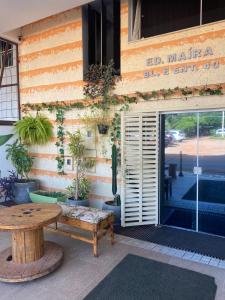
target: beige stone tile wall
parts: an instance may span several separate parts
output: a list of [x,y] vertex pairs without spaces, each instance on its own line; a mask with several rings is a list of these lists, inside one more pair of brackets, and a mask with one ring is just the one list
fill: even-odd
[[[188,29],[172,33],[131,42],[128,41],[128,0],[121,0],[121,70],[122,80],[117,84],[116,93],[121,94],[131,94],[136,91],[147,92],[155,90],[187,86],[192,87],[224,83],[225,65],[225,21]],[[33,103],[63,101],[76,101],[83,98],[83,68],[82,45],[82,27],[81,8],[76,8],[31,24],[22,28],[23,39],[19,47],[20,65],[20,84],[21,104],[29,102]],[[73,171],[62,177],[57,174],[55,158],[57,154],[57,150],[54,139],[48,146],[31,147],[31,153],[36,157],[32,175],[41,178],[42,185],[46,188],[55,189],[64,189],[70,182],[74,175]],[[93,183],[91,198],[96,199],[106,200],[111,198],[111,183],[110,146],[107,138],[103,138],[94,132],[95,137],[90,143],[90,148],[96,152],[97,164],[95,170],[89,176]],[[142,111],[168,111],[225,108],[225,96],[208,96],[206,97],[195,97],[188,99],[177,99],[142,102],[136,105],[132,105],[132,109]],[[83,127],[80,121],[80,113],[73,111],[66,115],[66,130],[75,130],[79,127]],[[55,115],[45,112],[54,123]]]

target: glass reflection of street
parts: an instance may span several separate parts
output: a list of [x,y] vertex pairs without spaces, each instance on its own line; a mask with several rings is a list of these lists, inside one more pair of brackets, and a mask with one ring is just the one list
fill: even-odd
[[205,112],[201,113],[169,114],[164,116],[163,128],[164,132],[164,149],[163,158],[164,168],[163,181],[164,191],[161,198],[161,223],[193,230],[197,230],[225,236],[225,159],[224,116],[223,112]]

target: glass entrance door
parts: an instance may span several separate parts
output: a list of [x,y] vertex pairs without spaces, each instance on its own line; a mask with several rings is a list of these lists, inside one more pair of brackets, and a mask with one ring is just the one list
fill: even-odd
[[188,193],[192,186],[196,185],[197,181],[197,176],[192,172],[197,163],[197,136],[198,132],[197,127],[197,122],[198,118],[196,113],[177,113],[175,114],[162,115],[162,126],[161,126],[163,135],[162,140],[162,158],[163,164],[161,172],[161,188],[161,223],[169,225],[193,230],[197,230],[197,204],[196,193],[192,196],[190,200],[185,199],[190,195]]
[[225,236],[225,141],[224,118],[224,112],[209,112],[199,113],[199,144],[198,159],[200,168],[198,178],[198,230],[204,232]]
[[225,236],[225,145],[224,112],[203,112],[167,114],[162,116],[161,128],[162,134],[162,157],[161,180],[161,194],[160,217],[161,224],[173,226]]

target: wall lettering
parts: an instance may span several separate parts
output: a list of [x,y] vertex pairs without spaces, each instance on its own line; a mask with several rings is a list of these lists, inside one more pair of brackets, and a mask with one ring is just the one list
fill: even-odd
[[[219,61],[211,61],[211,57],[215,54],[212,47],[201,48],[203,49],[191,47],[186,51],[184,51],[177,53],[171,53],[164,57],[156,56],[158,57],[151,57],[146,59],[146,66],[151,67],[158,67],[156,68],[162,67],[160,71],[152,69],[144,72],[144,78],[157,77],[163,75],[178,74],[185,73],[196,72],[202,69],[205,70],[211,70],[219,68]],[[207,58],[210,59],[209,63],[198,65],[198,63],[191,63],[191,60],[206,60]],[[182,63],[182,66],[180,67],[173,66],[174,63]],[[163,68],[163,64],[167,64],[167,67]]]

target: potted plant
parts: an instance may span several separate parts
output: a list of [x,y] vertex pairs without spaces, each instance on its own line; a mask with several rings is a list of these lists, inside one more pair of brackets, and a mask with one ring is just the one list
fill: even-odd
[[28,145],[40,145],[45,144],[50,141],[50,140],[53,136],[53,126],[47,117],[37,114],[35,117],[31,116],[27,116],[16,122],[15,126],[15,130],[18,135],[22,141],[24,143]]
[[86,177],[85,175],[88,169],[92,168],[95,164],[95,161],[91,159],[85,157],[85,152],[86,148],[84,144],[82,136],[79,130],[73,134],[68,132],[69,138],[69,142],[68,146],[70,155],[72,156],[76,173],[76,176],[71,185],[67,189],[69,198],[68,199],[68,203],[71,205],[77,205],[88,206],[88,196],[90,191],[91,185],[90,181]]
[[[67,187],[68,200],[67,204],[68,203],[71,205],[81,206],[85,206],[88,207],[89,205],[88,197],[90,192],[91,184],[91,182],[85,177],[80,177],[78,180],[75,178],[70,186]],[[76,195],[76,191],[78,191],[78,195]]]
[[31,192],[29,193],[31,201],[34,203],[51,203],[64,202],[68,199],[67,198],[65,194],[60,192],[56,192],[44,191],[39,190],[37,191]]
[[9,171],[9,176],[0,178],[0,198],[4,198],[5,202],[8,201],[14,201],[14,196],[15,198],[14,191],[14,182],[18,180],[18,176],[15,171]]
[[94,110],[90,113],[92,114],[87,114],[85,115],[81,118],[83,123],[88,127],[95,127],[97,126],[99,134],[103,134],[103,135],[108,133],[109,126],[111,125],[111,120],[108,111],[102,110]]
[[28,176],[33,164],[33,158],[29,156],[28,150],[26,146],[16,140],[13,144],[9,145],[9,144],[5,146],[7,146],[6,153],[7,153],[6,158],[11,160],[12,164],[15,168],[17,172],[17,174],[21,177],[14,182],[14,188],[15,202],[18,204],[30,202],[29,191],[32,191],[37,190],[37,181],[30,179]]
[[121,204],[120,195],[117,194],[117,168],[118,156],[118,152],[117,148],[115,144],[113,144],[112,147],[112,187],[113,199],[112,201],[108,201],[104,203],[102,209],[104,210],[108,210],[113,211],[113,212],[115,216],[115,225],[120,225],[121,223]]

